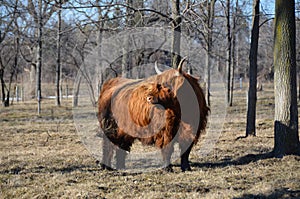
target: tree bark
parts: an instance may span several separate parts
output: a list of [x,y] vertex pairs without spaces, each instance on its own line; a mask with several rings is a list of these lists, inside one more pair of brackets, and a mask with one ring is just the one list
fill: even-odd
[[208,106],[210,106],[210,78],[211,74],[212,56],[212,47],[213,43],[212,40],[213,34],[212,36],[213,30],[212,32],[213,28],[214,16],[215,0],[210,0],[212,1],[207,1],[207,12],[208,10],[207,17],[207,29],[206,36],[207,34],[206,42],[206,46],[207,50],[206,55],[206,80],[205,78],[206,86],[206,98]]
[[43,25],[42,8],[42,0],[39,0],[39,5],[38,3],[39,8],[38,23],[38,48],[37,59],[36,76],[36,91],[38,103],[38,114],[40,114],[41,110],[41,77],[42,59],[42,33]]
[[181,59],[180,56],[180,50],[181,32],[181,19],[182,21],[180,14],[180,1],[178,0],[172,0],[172,17],[173,21],[172,28],[173,33],[172,38],[172,45],[171,54],[172,66],[173,68],[177,68]]
[[79,97],[80,87],[82,76],[80,73],[79,76],[74,83],[73,98],[73,107],[77,107],[78,105],[78,101]]
[[274,134],[274,148],[273,152],[275,157],[281,157],[285,155],[294,154],[300,155],[300,147],[298,131],[298,118],[296,74],[296,37],[295,14],[295,1],[276,0],[275,7],[275,18],[274,41],[274,69],[275,109]]
[[239,5],[238,2],[240,1],[236,0],[235,10],[232,19],[233,23],[232,28],[232,53],[231,57],[232,61],[231,60],[232,65],[231,70],[231,81],[230,98],[230,102],[231,100],[230,106],[232,106],[233,100],[234,81],[235,76],[236,60],[236,40],[237,30],[236,26],[237,22],[238,10]]
[[257,53],[258,49],[259,29],[259,12],[260,0],[254,0],[253,3],[253,15],[252,24],[251,39],[250,50],[249,61],[250,65],[249,76],[249,88],[248,93],[247,114],[247,120],[246,133],[246,137],[250,135],[256,136],[256,129],[255,125],[256,117],[256,112],[257,90]]
[[226,3],[226,14],[227,32],[227,50],[226,48],[227,54],[226,66],[227,70],[227,89],[226,87],[227,93],[226,98],[228,106],[232,106],[232,101],[230,93],[231,93],[231,57],[231,34],[230,17],[230,0],[227,0]]
[[6,96],[5,92],[5,88],[4,73],[4,69],[2,68],[0,68],[0,77],[1,85],[2,99],[2,105],[5,106],[5,96]]
[[[133,77],[132,76],[130,66],[129,60],[130,62],[129,56],[130,58],[129,50],[130,46],[129,41],[129,35],[125,35],[123,46],[122,61],[122,77],[129,78]],[[133,24],[133,19],[131,15],[130,17],[130,11],[132,11],[128,8],[126,8],[126,15],[127,13],[126,20],[126,25],[127,27],[131,27]],[[126,0],[128,6],[132,7],[133,5],[133,0]]]
[[10,95],[12,87],[11,85],[13,80],[13,78],[16,74],[18,65],[20,45],[19,38],[19,33],[16,33],[17,35],[15,39],[14,40],[15,50],[14,61],[13,68],[12,66],[11,70],[8,86],[7,92],[6,99],[4,102],[4,106],[7,107],[10,105]]
[[61,96],[60,90],[61,72],[61,0],[59,0],[58,20],[57,35],[57,57],[56,74],[56,105],[59,106],[61,105],[60,95]]
[[101,5],[102,1],[98,0],[96,2],[99,6],[97,9],[98,14],[98,18],[97,29],[98,27],[97,34],[97,51],[98,55],[97,64],[96,74],[95,83],[97,90],[97,96],[101,95],[100,94],[100,89],[102,84],[104,80],[103,78],[103,74],[104,70],[103,70],[101,54],[102,54],[102,49],[101,45],[102,43],[104,24],[105,26],[104,20],[106,16],[107,13],[103,15],[103,11],[100,5]]

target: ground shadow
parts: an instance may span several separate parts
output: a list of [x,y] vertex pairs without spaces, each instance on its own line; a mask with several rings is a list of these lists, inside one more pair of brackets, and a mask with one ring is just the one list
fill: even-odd
[[287,188],[284,188],[280,189],[275,189],[272,193],[268,194],[245,194],[240,197],[234,198],[235,199],[254,199],[252,198],[259,199],[269,199],[286,198],[300,198],[300,191],[298,190],[291,190]]
[[193,167],[197,167],[201,168],[205,167],[210,168],[222,168],[227,166],[244,165],[248,164],[252,162],[258,162],[256,161],[267,159],[275,157],[274,156],[272,152],[266,152],[268,153],[256,154],[250,154],[240,157],[236,159],[232,159],[228,158],[220,162],[214,162],[198,163],[192,162],[191,165]]

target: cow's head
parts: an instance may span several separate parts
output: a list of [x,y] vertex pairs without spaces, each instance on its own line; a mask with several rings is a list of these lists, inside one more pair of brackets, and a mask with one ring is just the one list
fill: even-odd
[[151,104],[159,104],[163,105],[169,102],[174,99],[174,95],[170,88],[167,87],[157,83],[150,83],[146,92],[146,101]]
[[155,81],[161,84],[168,85],[171,89],[174,94],[175,98],[177,98],[179,102],[181,110],[182,116],[181,114],[181,119],[192,126],[194,129],[203,130],[205,129],[207,121],[207,117],[210,110],[206,103],[204,93],[202,89],[199,84],[199,79],[194,77],[191,75],[183,71],[183,64],[186,58],[183,58],[178,65],[177,69],[171,68],[168,70],[162,72],[158,70],[157,64],[155,62],[155,69],[158,74],[154,76],[150,77],[150,80]]
[[180,62],[177,68],[178,69],[170,68],[169,70],[163,71],[163,72],[158,69],[157,63],[156,61],[154,67],[157,74],[158,75],[154,76],[157,82],[161,83],[168,86],[168,87],[172,89],[176,96],[177,96],[179,89],[183,88],[184,87],[186,83],[193,87],[194,90],[196,90],[194,89],[200,85],[198,83],[199,79],[194,77],[188,73],[184,72],[183,69],[183,65],[186,60],[186,57],[184,57]]

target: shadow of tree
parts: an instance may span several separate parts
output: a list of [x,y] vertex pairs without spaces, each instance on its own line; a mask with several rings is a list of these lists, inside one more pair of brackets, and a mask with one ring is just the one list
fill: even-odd
[[300,190],[291,190],[287,188],[284,188],[280,189],[275,189],[272,193],[268,194],[244,194],[243,196],[233,199],[254,199],[252,198],[259,199],[270,199],[287,198],[300,198]]
[[[104,173],[109,175],[118,176],[129,176],[129,175],[133,176],[141,174],[143,172],[126,172],[126,170],[104,170],[98,165],[90,164],[92,165],[78,165],[50,166],[39,166],[28,168],[17,166],[10,169],[8,169],[1,171],[0,169],[0,174],[15,174],[13,175],[32,173],[38,174],[47,173],[52,173],[69,174],[73,172],[88,173],[99,173],[105,171]],[[157,172],[163,172],[158,170]]]
[[267,152],[269,153],[257,154],[249,154],[238,158],[233,160],[228,158],[223,161],[219,162],[203,163],[198,163],[192,162],[191,165],[193,167],[197,167],[201,168],[205,167],[212,168],[222,168],[228,166],[240,165],[244,165],[248,164],[252,162],[258,162],[256,161],[272,158],[274,158],[274,156],[272,152]]

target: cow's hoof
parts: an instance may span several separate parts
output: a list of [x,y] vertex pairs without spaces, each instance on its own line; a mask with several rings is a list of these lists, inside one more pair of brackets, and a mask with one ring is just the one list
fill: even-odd
[[116,170],[102,163],[100,163],[100,166],[101,170],[113,171]]
[[174,172],[172,167],[170,164],[169,166],[163,167],[162,170],[166,172]]

